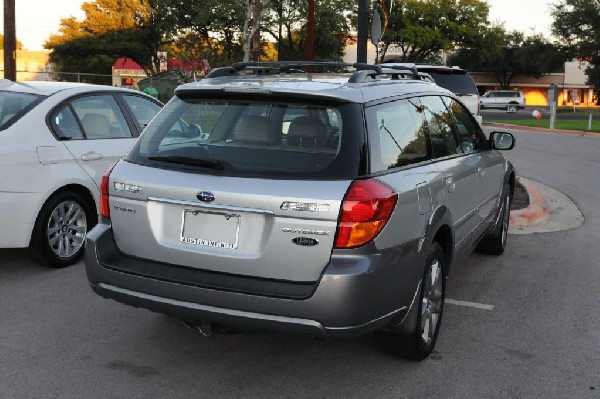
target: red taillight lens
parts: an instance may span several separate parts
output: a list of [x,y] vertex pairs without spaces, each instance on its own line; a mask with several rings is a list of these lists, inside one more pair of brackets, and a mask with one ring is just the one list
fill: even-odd
[[392,213],[397,201],[397,194],[384,184],[374,179],[368,180],[359,180],[353,182],[342,204],[342,210],[338,224],[335,248],[349,248],[361,246],[373,240],[384,227]]
[[99,212],[102,217],[106,219],[110,220],[109,195],[109,176],[113,169],[116,164],[113,164],[103,173],[101,181],[100,191],[99,208],[100,206]]

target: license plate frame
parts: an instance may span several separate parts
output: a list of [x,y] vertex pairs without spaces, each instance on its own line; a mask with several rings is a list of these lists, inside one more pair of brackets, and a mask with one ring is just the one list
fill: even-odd
[[[205,247],[225,249],[238,249],[241,215],[227,212],[211,211],[192,209],[183,209],[182,216],[180,238],[180,242],[191,245],[195,245]],[[208,237],[209,230],[214,236]]]

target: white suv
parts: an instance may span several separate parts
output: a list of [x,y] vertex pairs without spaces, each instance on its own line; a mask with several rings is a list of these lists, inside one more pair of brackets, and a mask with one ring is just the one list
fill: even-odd
[[125,155],[143,128],[161,108],[161,104],[151,97],[137,91],[107,86],[58,82],[35,82],[19,83],[0,79],[0,248],[30,248],[33,259],[54,267],[67,266],[77,261],[82,256],[86,231],[96,223],[100,179],[105,169]]
[[498,108],[505,109],[510,112],[514,112],[518,109],[524,109],[526,103],[524,94],[520,91],[514,90],[498,90],[496,91],[490,91],[481,96],[480,101],[480,105],[481,109],[488,108]]

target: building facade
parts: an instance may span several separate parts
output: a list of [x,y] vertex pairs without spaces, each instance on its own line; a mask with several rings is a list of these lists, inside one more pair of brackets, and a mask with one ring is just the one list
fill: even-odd
[[[44,80],[52,80],[51,71],[48,61],[50,51],[48,50],[37,51],[17,50],[16,53],[16,61],[17,81]],[[0,50],[0,70],[2,70],[2,76],[4,76],[4,50]]]
[[[548,106],[548,91],[551,84],[556,84],[559,90],[557,102],[559,106],[590,107],[598,107],[598,90],[586,83],[587,77],[584,72],[590,63],[585,62],[573,61],[565,63],[564,73],[557,73],[547,74],[538,79],[526,76],[516,76],[511,82],[509,89],[518,90],[523,92],[525,96],[527,105],[534,106]],[[499,83],[492,74],[477,72],[469,72],[475,82],[481,94],[491,90],[498,90],[502,88]]]

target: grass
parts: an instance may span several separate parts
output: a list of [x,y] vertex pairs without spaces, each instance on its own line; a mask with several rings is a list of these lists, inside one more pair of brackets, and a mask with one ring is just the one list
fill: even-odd
[[[483,122],[490,122],[516,125],[521,126],[534,127],[549,128],[550,123],[549,119],[530,119],[526,120],[486,120]],[[554,128],[560,130],[574,130],[588,132],[588,120],[556,120]],[[600,120],[592,120],[592,128],[591,132],[600,133]]]

